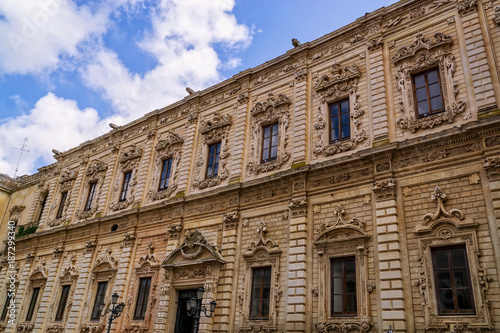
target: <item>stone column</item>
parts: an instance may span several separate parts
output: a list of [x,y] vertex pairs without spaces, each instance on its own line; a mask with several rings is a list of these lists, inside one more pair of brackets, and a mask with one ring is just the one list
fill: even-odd
[[[290,233],[287,264],[288,268],[287,273],[286,317],[286,332],[306,332],[306,326],[306,252],[307,230],[307,200],[306,195],[289,200],[290,215],[290,222],[289,227]],[[293,183],[293,189],[305,189],[305,180]]]
[[169,269],[165,270],[161,269],[160,274],[162,274],[159,283],[161,286],[156,318],[155,317],[154,332],[157,333],[163,333],[167,332],[167,322],[168,314],[171,302],[176,302],[172,299],[172,295],[174,292],[172,286],[173,272]]
[[[488,219],[492,237],[492,241],[494,245],[494,253],[496,258],[497,270],[500,270],[500,258],[498,255],[500,251],[500,241],[499,237],[494,237],[493,235],[500,235],[500,228],[497,221],[500,221],[500,155],[488,157],[483,159],[483,166],[485,171],[482,175],[486,174],[486,177],[482,176],[480,177],[483,185],[486,202],[491,200],[492,206],[488,207],[487,211],[488,213]],[[485,139],[486,146],[489,147],[500,143],[500,136],[492,138]],[[488,200],[488,195],[492,199]]]
[[223,221],[224,227],[222,235],[223,242],[221,249],[221,254],[226,262],[225,268],[221,273],[218,286],[219,297],[217,300],[216,316],[214,320],[215,327],[214,331],[227,332],[232,332],[234,327],[236,303],[238,297],[233,297],[237,292],[237,285],[235,276],[236,272],[236,259],[238,255],[237,242],[237,234],[239,222],[239,214],[237,210],[223,215]]
[[[89,302],[94,302],[88,297],[92,297],[91,294],[87,294],[87,289],[89,277],[91,273],[91,265],[96,245],[94,241],[87,240],[84,252],[83,253],[83,258],[78,259],[76,266],[79,274],[75,285],[75,289],[73,299],[69,309],[70,312],[65,327],[70,331],[77,331],[80,324],[90,318],[82,318],[84,306]],[[93,305],[89,305],[89,307]]]
[[394,178],[374,182],[373,190],[376,198],[375,205],[378,251],[378,271],[380,305],[380,309],[383,325],[382,330],[387,331],[391,325],[393,332],[406,332],[406,324],[403,289],[402,282],[403,278],[402,271],[400,246],[402,237],[399,230],[395,196],[396,194],[396,186]]
[[294,103],[293,126],[292,132],[293,134],[293,145],[292,168],[296,168],[306,164],[307,129],[307,94],[308,96],[307,86],[308,70],[304,68],[297,71],[295,75]]

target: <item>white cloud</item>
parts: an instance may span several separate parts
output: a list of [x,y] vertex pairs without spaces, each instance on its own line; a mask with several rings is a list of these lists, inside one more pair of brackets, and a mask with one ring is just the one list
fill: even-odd
[[33,168],[41,158],[44,165],[56,162],[52,157],[52,149],[63,151],[74,147],[87,140],[102,134],[110,130],[107,124],[109,120],[101,120],[96,110],[91,108],[79,109],[76,101],[60,98],[51,93],[49,93],[38,101],[33,109],[21,116],[3,121],[0,125],[0,165],[2,172],[13,176],[20,151],[15,149],[28,137],[29,153],[24,153],[19,168],[18,175],[34,172]]
[[[201,0],[163,0],[157,7],[152,16],[152,31],[145,36],[139,46],[158,60],[158,66],[142,76],[130,73],[120,60],[115,52],[103,47],[82,71],[82,76],[88,86],[102,92],[122,115],[134,118],[178,100],[186,95],[185,87],[188,86],[197,91],[222,79],[218,71],[222,64],[215,48],[217,46],[223,49],[237,50],[247,47],[252,39],[252,34],[248,27],[238,24],[235,17],[230,12],[234,6],[234,1],[230,0],[209,1]],[[240,60],[232,56],[227,66],[238,66]]]
[[8,0],[0,2],[0,12],[4,18],[0,23],[0,73],[39,73],[45,69],[57,67],[62,55],[73,56],[78,54],[77,46],[93,34],[101,34],[106,30],[107,18],[107,11],[98,11],[94,13],[86,6],[77,7],[71,0]]

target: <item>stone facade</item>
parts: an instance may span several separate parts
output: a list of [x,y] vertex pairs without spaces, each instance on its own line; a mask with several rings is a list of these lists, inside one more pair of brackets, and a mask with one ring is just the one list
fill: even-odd
[[[286,54],[203,91],[193,93],[177,103],[149,113],[139,119],[63,153],[56,154],[54,164],[40,168],[38,173],[1,186],[2,239],[7,239],[8,220],[17,222],[16,265],[8,265],[6,252],[1,259],[0,305],[3,310],[11,273],[16,273],[16,331],[21,332],[105,332],[106,319],[90,320],[100,281],[107,282],[106,303],[115,291],[125,304],[124,314],[113,322],[113,332],[175,332],[181,292],[204,286],[203,305],[217,301],[214,316],[200,318],[200,332],[382,332],[391,329],[395,332],[500,332],[500,233],[500,85],[498,65],[500,58],[500,2],[483,0],[406,0],[378,10],[337,31],[291,49]],[[440,283],[432,257],[441,249],[460,249],[465,255],[471,311],[444,313],[436,289]],[[350,313],[334,314],[332,262],[347,258],[355,264],[355,307]],[[437,73],[442,108],[440,112],[418,115],[417,75]],[[266,314],[256,319],[252,311],[254,277],[261,267],[270,269]],[[349,105],[347,137],[336,140],[331,126],[332,108],[340,100]],[[277,131],[274,159],[263,160],[264,130],[274,124]],[[146,312],[136,319],[140,281],[150,281]],[[212,162],[210,147],[219,146],[218,171],[213,177],[205,177]],[[70,286],[63,317],[56,318],[63,286]],[[160,188],[164,161],[171,161],[168,187]],[[0,324],[0,331],[10,328],[7,317]],[[40,295],[35,303],[30,301],[36,287]]]

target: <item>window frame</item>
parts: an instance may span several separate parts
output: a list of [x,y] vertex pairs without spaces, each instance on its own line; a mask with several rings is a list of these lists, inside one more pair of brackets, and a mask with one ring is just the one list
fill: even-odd
[[[90,321],[99,321],[101,317],[99,311],[98,312],[99,304],[100,302],[105,300],[108,289],[108,281],[97,281],[97,284],[94,299],[94,303],[91,309],[90,316]],[[101,296],[99,300],[98,301],[100,286],[105,283],[104,291],[101,292]]]
[[68,191],[63,191],[65,192],[61,192],[60,202],[58,208],[56,215],[56,219],[58,219],[62,218],[64,211],[64,205],[67,199],[68,193]]
[[[332,144],[338,142],[349,140],[351,139],[351,125],[350,116],[351,118],[350,109],[350,100],[348,95],[347,98],[339,99],[333,101],[328,103],[328,124],[329,132],[328,136],[329,140],[329,144]],[[332,122],[332,106],[338,106],[338,111],[336,115],[338,118],[338,128],[339,130],[338,134],[338,138],[334,139],[332,137],[332,129],[333,131]],[[342,111],[341,106],[343,102],[347,102],[347,106],[348,122],[347,124],[342,124]],[[348,125],[349,131],[349,135],[345,137],[342,137],[342,127]]]
[[[432,265],[433,274],[435,282],[434,286],[438,311],[438,315],[442,316],[465,315],[476,315],[474,296],[470,271],[469,260],[465,244],[455,244],[453,245],[434,247],[431,248]],[[451,249],[462,249],[465,260],[465,268],[467,275],[468,290],[470,295],[470,300],[472,307],[470,310],[460,310],[458,307],[458,299],[456,293],[456,289],[454,273],[451,255]],[[437,267],[435,253],[438,251],[447,251],[448,267],[448,272],[450,272],[450,283],[453,296],[454,310],[442,310],[441,305],[439,293],[440,293],[438,274],[439,269]]]
[[[61,286],[61,292],[59,300],[59,303],[55,314],[54,321],[57,322],[62,322],[64,317],[65,309],[66,311],[66,306],[70,296],[71,286],[71,284],[66,284]],[[64,299],[62,298],[65,297]]]
[[[413,100],[416,118],[424,118],[436,114],[440,113],[445,111],[445,104],[443,96],[443,90],[441,77],[439,67],[432,67],[426,69],[422,71],[415,72],[410,74],[411,78],[412,91],[413,95]],[[435,71],[437,75],[438,80],[437,84],[439,88],[441,105],[441,109],[433,111],[432,109],[431,100],[428,81],[428,73],[432,72]],[[429,112],[421,115],[418,110],[417,89],[415,81],[415,78],[422,75],[425,75],[425,80],[426,98]]]
[[[252,279],[250,287],[251,288],[250,293],[250,299],[249,320],[268,320],[270,316],[271,294],[272,270],[272,266],[264,266],[260,267],[252,267]],[[264,276],[266,271],[270,272],[269,273],[269,280],[267,284],[269,285],[269,299],[267,299],[267,316],[252,316],[253,304],[254,300],[258,301],[258,307],[257,312],[260,313],[263,308],[263,304],[264,298],[263,300],[264,280]],[[260,293],[259,297],[256,299],[254,297],[254,284],[256,275],[256,272],[262,272],[261,276]]]
[[[172,173],[172,167],[173,161],[172,157],[167,157],[169,158],[164,158],[162,161],[162,166],[160,174],[160,179],[158,187],[158,192],[167,190],[170,182],[170,178]],[[170,162],[167,164],[169,164],[167,168],[166,167],[166,162]],[[165,177],[163,177],[163,176],[165,172]]]
[[[29,304],[26,312],[25,319],[26,322],[31,322],[33,319],[33,315],[35,314],[36,306],[37,308],[38,299],[41,290],[41,286],[36,286],[38,287],[33,287],[31,290],[31,295]],[[36,297],[35,294],[35,289],[36,291]]]
[[45,209],[49,194],[48,191],[44,191],[42,194],[43,199],[39,201],[39,205],[37,209],[36,216],[35,220],[33,221],[37,222],[41,221],[43,213],[43,212]]
[[[354,317],[358,315],[358,307],[357,292],[358,294],[357,271],[356,266],[357,264],[355,256],[348,256],[344,257],[330,257],[330,308],[330,317]],[[352,260],[354,264],[354,272],[355,290],[354,294],[355,306],[355,312],[350,312],[346,310],[346,295],[351,293],[346,293],[346,286],[345,263],[350,260]],[[342,290],[343,308],[342,312],[334,312],[334,293],[334,276],[333,272],[334,268],[334,262],[342,262]]]
[[[275,122],[267,124],[262,126],[262,130],[261,151],[261,163],[264,163],[276,160],[278,155],[279,143],[279,121],[275,121]],[[264,152],[265,148],[264,147],[266,139],[269,143],[268,149],[267,147],[268,152],[267,156],[264,156]],[[265,134],[266,128],[270,128],[270,135],[268,139],[265,138]],[[276,136],[276,145],[273,146],[272,143],[273,136]],[[276,152],[274,156],[272,156],[272,147],[276,147]],[[274,129],[275,127],[276,134],[274,134]]]
[[[138,290],[135,304],[133,320],[145,320],[146,315],[148,307],[148,303],[149,295],[151,290],[152,276],[148,276],[139,278],[138,286]],[[143,287],[143,281],[149,281],[146,286]],[[142,300],[141,298],[142,295]]]
[[123,172],[122,186],[121,189],[119,196],[119,202],[123,202],[127,201],[128,194],[130,187],[130,185],[132,178],[133,171],[131,170]]
[[[222,142],[220,141],[219,141],[209,144],[208,145],[207,154],[207,158],[205,176],[206,179],[218,177],[219,171],[220,159],[220,155],[222,146]],[[215,151],[213,155],[211,153],[211,147],[215,147]],[[214,172],[214,168],[215,164],[217,167],[217,173]],[[211,174],[209,176],[209,168],[213,169],[212,170]],[[211,156],[213,156],[213,161],[211,161]],[[217,148],[219,152],[217,154]],[[216,158],[217,156],[217,162],[216,160],[215,162]]]
[[92,204],[94,200],[97,188],[98,183],[97,181],[93,181],[88,184],[88,189],[87,200],[85,201],[84,212],[90,211],[92,208]]
[[7,317],[8,311],[8,307],[12,298],[11,293],[10,291],[7,291],[4,306],[0,315],[0,322],[4,322]]

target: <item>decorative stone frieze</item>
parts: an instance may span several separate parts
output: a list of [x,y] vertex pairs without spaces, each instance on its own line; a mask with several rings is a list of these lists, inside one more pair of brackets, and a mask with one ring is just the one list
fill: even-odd
[[[265,101],[261,102],[257,102],[251,110],[252,119],[251,126],[252,139],[250,145],[249,161],[247,165],[247,173],[256,175],[274,170],[280,169],[290,158],[290,154],[286,149],[288,141],[288,127],[290,120],[289,108],[291,101],[285,94],[279,94],[276,98],[271,92]],[[275,160],[264,162],[261,161],[262,132],[262,127],[278,121],[278,139],[277,156]]]
[[105,326],[106,325],[97,323],[95,324],[81,324],[80,327],[79,333],[100,333],[104,332]]
[[233,229],[237,228],[238,224],[239,217],[239,213],[236,211],[234,212],[230,212],[223,214],[223,218],[224,226],[225,229]]
[[[169,131],[165,134],[165,138],[159,140],[155,147],[154,167],[150,183],[150,189],[147,196],[149,201],[161,200],[162,199],[169,198],[173,192],[178,188],[178,168],[181,157],[182,147],[184,140],[178,135],[171,131]],[[165,189],[159,190],[159,185],[163,163],[167,159],[172,159],[170,174],[168,185]]]
[[495,157],[491,157],[483,158],[483,166],[486,171],[489,178],[493,180],[494,179],[500,179],[500,156],[493,156]]
[[371,322],[351,323],[342,322],[340,323],[315,323],[314,326],[317,332],[324,333],[329,333],[334,332],[345,333],[354,330],[361,332],[368,332],[372,326]]
[[392,199],[394,199],[396,195],[396,184],[395,179],[391,178],[392,179],[388,179],[379,181],[375,181],[373,184],[373,188],[372,188],[376,196],[376,199],[380,201]]
[[[392,62],[397,66],[397,73],[395,77],[399,91],[401,92],[400,101],[400,106],[403,116],[397,119],[397,125],[403,130],[410,130],[413,134],[419,129],[430,128],[443,123],[453,123],[457,115],[462,113],[466,107],[466,102],[456,99],[458,92],[457,88],[458,84],[454,79],[456,67],[455,58],[451,53],[450,48],[454,42],[451,36],[439,32],[434,34],[434,39],[427,38],[419,32],[416,36],[413,44],[399,48],[392,58]],[[441,79],[440,83],[443,93],[443,98],[445,111],[440,113],[418,118],[416,118],[411,76],[414,73],[434,66],[438,66]]]
[[167,230],[169,237],[169,239],[179,239],[182,231],[183,230],[183,226],[182,222],[177,222],[169,225]]
[[[367,137],[365,131],[358,129],[361,123],[360,118],[366,112],[360,107],[359,96],[357,92],[359,79],[361,76],[361,71],[357,65],[347,66],[342,67],[339,63],[334,63],[330,71],[331,74],[325,74],[319,78],[313,89],[321,96],[320,102],[321,106],[318,107],[317,120],[314,126],[317,132],[318,141],[314,143],[313,154],[315,159],[317,154],[321,154],[326,157],[355,149],[358,143],[363,142]],[[329,132],[327,128],[327,120],[329,117],[328,102],[345,97],[349,97],[349,106],[351,121],[352,134],[350,140],[334,142],[329,142]]]
[[[196,168],[196,175],[193,180],[193,188],[202,190],[203,189],[219,185],[223,180],[227,179],[229,175],[229,171],[227,168],[227,159],[230,155],[227,141],[229,133],[229,129],[233,123],[231,115],[222,115],[218,112],[215,112],[211,120],[201,121],[200,135],[204,138],[197,157]],[[219,142],[221,143],[219,159],[219,167],[217,176],[209,178],[206,178],[205,171],[207,169],[208,151],[208,145]]]
[[127,247],[131,247],[134,243],[136,239],[136,237],[135,232],[128,232],[123,235],[123,240],[120,246],[122,248]]
[[498,26],[500,26],[500,6],[495,6],[494,11],[495,11],[495,15],[493,19],[493,22]]

